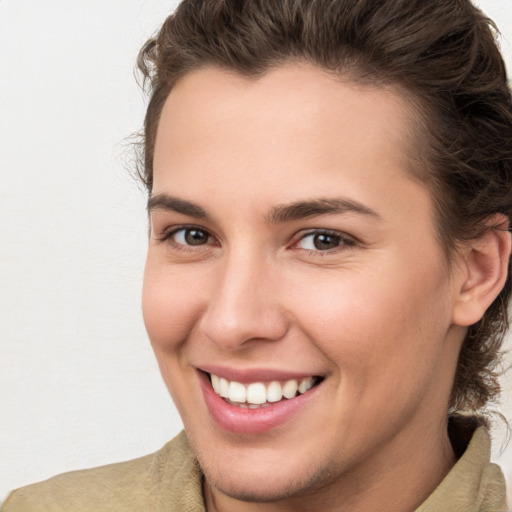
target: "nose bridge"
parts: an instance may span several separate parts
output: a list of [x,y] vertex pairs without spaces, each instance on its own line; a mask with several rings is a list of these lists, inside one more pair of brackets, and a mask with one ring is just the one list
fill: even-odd
[[272,262],[259,252],[241,248],[232,250],[224,257],[216,284],[201,322],[203,333],[216,344],[226,349],[237,349],[251,340],[276,340],[282,337],[287,329],[286,319],[275,291],[276,277]]

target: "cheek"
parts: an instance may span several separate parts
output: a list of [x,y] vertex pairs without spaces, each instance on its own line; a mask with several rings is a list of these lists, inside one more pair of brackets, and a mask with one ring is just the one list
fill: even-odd
[[189,335],[192,326],[200,308],[200,279],[185,279],[184,273],[177,267],[159,265],[152,256],[148,255],[144,278],[142,305],[144,321],[152,345],[157,355],[161,352],[171,352],[176,351]]
[[345,370],[357,373],[364,379],[364,370],[382,375],[399,371],[410,372],[414,366],[419,367],[423,365],[421,354],[426,358],[433,357],[440,349],[450,322],[448,295],[445,272],[441,268],[409,269],[403,265],[383,265],[374,271],[367,268],[362,272],[333,273],[332,278],[316,282],[314,286],[305,286],[294,290],[296,317],[310,337],[329,358]]
[[[449,325],[447,287],[441,278],[436,285],[427,274],[413,276],[404,271],[399,273],[353,275],[337,282],[324,283],[309,290],[307,301],[301,301],[301,328],[329,360],[336,388],[331,410],[340,412],[331,419],[341,428],[347,421],[353,423],[353,436],[364,435],[359,425],[400,422],[411,416],[428,393],[434,393],[431,383],[438,379],[443,359],[443,346]],[[393,279],[385,277],[395,275]]]
[[184,352],[187,346],[186,342],[189,338],[195,322],[200,312],[200,304],[197,298],[201,296],[201,280],[188,278],[181,269],[159,264],[158,259],[149,254],[145,270],[142,301],[143,316],[147,332],[159,366],[162,377],[179,412],[184,422],[188,422],[188,410],[197,410],[199,403],[197,396],[191,395],[189,386],[190,378],[194,378],[192,370],[186,363]]

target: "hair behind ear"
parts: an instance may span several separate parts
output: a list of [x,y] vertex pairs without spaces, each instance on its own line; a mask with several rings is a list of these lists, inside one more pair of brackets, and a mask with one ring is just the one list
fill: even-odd
[[[508,218],[501,214],[496,214],[487,219],[485,228],[473,239],[467,242],[461,247],[462,275],[458,298],[454,312],[453,321],[456,325],[468,326],[468,330],[460,353],[451,400],[451,411],[478,411],[501,392],[499,382],[502,344],[508,325],[508,315],[507,304],[503,297],[509,297],[511,283],[507,276],[510,269],[511,237]],[[492,310],[492,315],[484,314]]]

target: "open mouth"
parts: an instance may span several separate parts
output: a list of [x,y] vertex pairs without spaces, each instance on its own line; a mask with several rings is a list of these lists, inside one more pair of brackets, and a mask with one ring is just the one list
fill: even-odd
[[209,377],[214,392],[228,403],[236,407],[254,409],[268,407],[275,403],[291,399],[306,393],[321,382],[324,378],[316,376],[311,376],[300,379],[292,379],[281,381],[276,380],[268,382],[254,382],[246,384],[234,381],[229,381],[226,379],[210,373]]

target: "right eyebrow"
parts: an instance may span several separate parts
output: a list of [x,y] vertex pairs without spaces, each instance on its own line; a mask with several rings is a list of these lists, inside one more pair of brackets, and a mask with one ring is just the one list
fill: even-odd
[[148,213],[158,210],[172,211],[178,213],[199,219],[207,219],[210,217],[206,211],[200,206],[189,201],[165,194],[159,194],[149,198],[147,206]]

